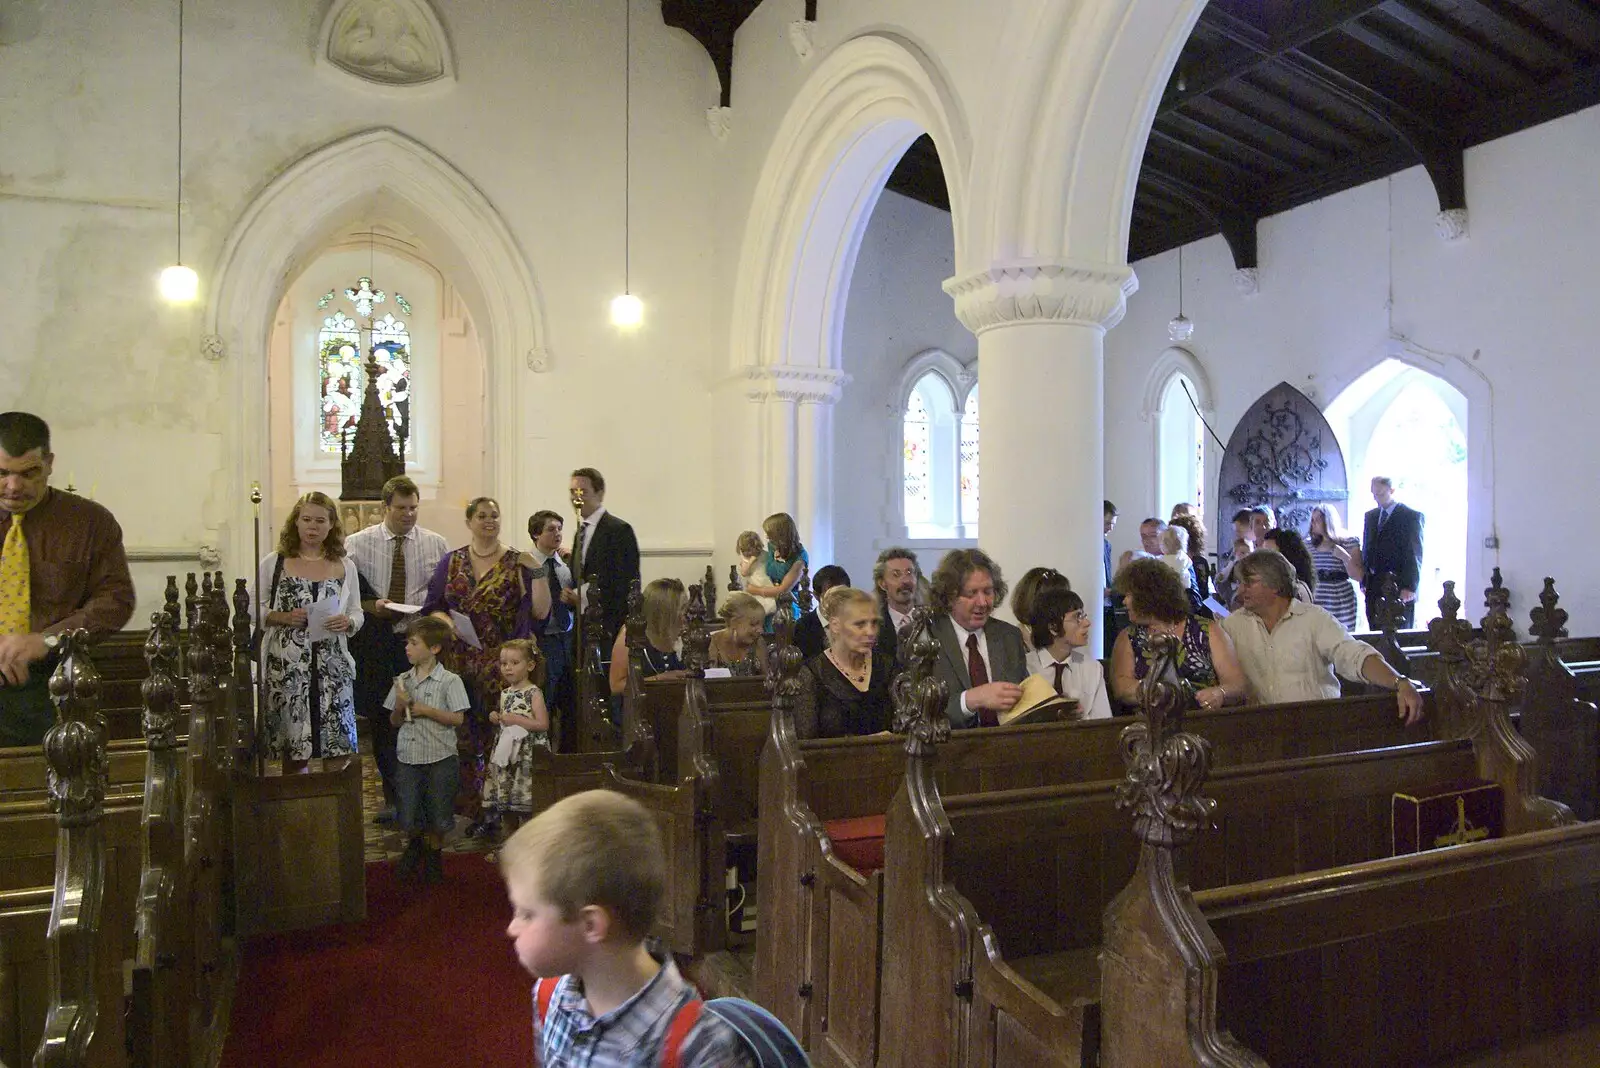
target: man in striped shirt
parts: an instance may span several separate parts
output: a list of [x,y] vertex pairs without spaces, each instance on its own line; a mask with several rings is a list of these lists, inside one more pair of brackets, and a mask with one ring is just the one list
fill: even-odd
[[405,628],[410,616],[390,610],[390,603],[422,605],[431,577],[449,548],[443,536],[417,525],[420,491],[412,480],[402,475],[391,479],[383,486],[384,522],[348,535],[345,548],[357,567],[362,587],[362,608],[371,620],[381,621],[381,625],[368,625],[351,640],[351,651],[357,662],[356,711],[368,718],[371,728],[374,756],[383,786],[386,806],[376,819],[380,823],[392,822],[396,815],[395,776],[395,731],[382,704],[395,677],[410,667],[405,655]]

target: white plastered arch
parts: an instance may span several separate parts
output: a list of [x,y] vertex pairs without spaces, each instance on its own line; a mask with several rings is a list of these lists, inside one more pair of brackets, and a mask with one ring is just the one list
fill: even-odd
[[962,234],[970,144],[958,101],[926,56],[902,39],[871,33],[843,43],[824,59],[796,96],[775,135],[752,200],[741,249],[733,307],[731,366],[734,373],[748,367],[838,368],[846,295],[865,225],[891,171],[907,147],[924,132],[932,136],[941,162],[950,199],[958,263],[962,256]]
[[[231,230],[215,269],[206,308],[207,351],[232,364],[233,402],[240,417],[229,425],[224,445],[225,467],[218,506],[234,561],[254,560],[248,521],[230,522],[246,514],[249,484],[268,480],[267,367],[273,318],[288,283],[321,246],[376,196],[384,196],[427,243],[432,257],[465,299],[482,344],[490,398],[487,479],[508,514],[524,515],[522,457],[526,452],[523,407],[524,376],[548,368],[549,354],[541,297],[531,267],[497,209],[467,177],[428,147],[394,130],[383,128],[354,134],[318,149],[289,165],[254,198]],[[269,536],[273,517],[263,516]]]
[[991,261],[1060,261],[1092,265],[1125,264],[1132,202],[1148,133],[1165,83],[1206,0],[1024,0],[1012,16],[995,55],[996,79],[1010,86],[996,121],[986,126],[974,148],[970,225],[965,245],[974,259],[963,261],[958,235],[957,274],[989,267]]
[[[1154,363],[1146,379],[1140,410],[1141,417],[1149,424],[1150,460],[1149,474],[1152,499],[1157,500],[1151,515],[1160,510],[1161,471],[1163,458],[1162,419],[1166,406],[1169,388],[1175,376],[1182,375],[1193,387],[1194,401],[1204,424],[1215,427],[1214,393],[1207,372],[1196,355],[1188,348],[1174,345],[1164,349]],[[1204,449],[1205,463],[1201,475],[1206,486],[1213,486],[1220,468],[1221,449]]]

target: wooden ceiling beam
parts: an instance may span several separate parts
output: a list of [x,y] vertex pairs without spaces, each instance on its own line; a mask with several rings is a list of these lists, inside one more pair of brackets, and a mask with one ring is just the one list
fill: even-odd
[[1265,122],[1268,118],[1300,132],[1302,141],[1309,136],[1333,146],[1339,152],[1349,151],[1362,143],[1359,137],[1350,130],[1334,123],[1322,114],[1250,81],[1242,81],[1225,96],[1212,94],[1208,99],[1243,114],[1251,114]]
[[1571,65],[1583,63],[1588,57],[1564,38],[1554,34],[1519,8],[1508,5],[1502,0],[1457,0],[1458,7],[1475,12],[1486,21],[1493,22],[1499,32],[1520,42],[1526,50],[1542,52],[1553,65]]
[[1300,168],[1299,161],[1284,158],[1267,149],[1246,141],[1239,137],[1196,115],[1192,107],[1163,117],[1162,121],[1168,124],[1181,124],[1200,132],[1201,136],[1219,142],[1235,153],[1254,160],[1258,169],[1265,169],[1270,172],[1294,171]]
[[[1236,184],[1250,177],[1251,173],[1239,165],[1216,155],[1204,147],[1153,125],[1149,137],[1151,141],[1189,157],[1197,159],[1204,163],[1206,172],[1202,180],[1209,184],[1219,185]],[[1150,156],[1147,149],[1146,164],[1150,163]]]
[[1181,179],[1146,167],[1141,173],[1141,181],[1147,181],[1155,188],[1204,217],[1223,235],[1229,246],[1236,268],[1252,268],[1258,266],[1257,224],[1261,213],[1242,205],[1223,201],[1207,191],[1198,189]]
[[1503,58],[1498,52],[1448,27],[1433,17],[1413,7],[1405,0],[1393,0],[1384,10],[1385,15],[1421,34],[1431,44],[1461,58],[1472,67],[1520,90],[1535,84],[1535,79],[1523,68]]
[[1293,165],[1304,166],[1306,161],[1316,164],[1328,162],[1331,154],[1328,150],[1309,141],[1300,129],[1268,121],[1234,100],[1212,95],[1200,100],[1192,101],[1180,115],[1184,117],[1202,117],[1210,123],[1213,119],[1249,132],[1252,137],[1274,146],[1281,146],[1296,157]]
[[1340,32],[1384,57],[1453,94],[1478,99],[1486,98],[1482,87],[1457,74],[1450,66],[1418,52],[1374,29],[1360,24],[1349,24]]
[[[1157,112],[1162,115],[1179,106],[1186,100],[1210,94],[1279,57],[1337,30],[1384,4],[1390,0],[1302,0],[1295,8],[1304,15],[1280,30],[1270,33],[1216,5],[1209,5],[1203,9],[1196,27],[1197,32],[1209,32],[1245,50],[1245,56],[1209,69],[1205,68],[1185,72],[1188,87],[1185,92],[1165,100]],[[1179,70],[1183,69],[1184,59],[1179,59]]]
[[661,0],[661,14],[664,25],[685,30],[701,44],[711,59],[719,77],[721,106],[730,107],[733,54],[736,34],[741,25],[758,8],[760,0]]

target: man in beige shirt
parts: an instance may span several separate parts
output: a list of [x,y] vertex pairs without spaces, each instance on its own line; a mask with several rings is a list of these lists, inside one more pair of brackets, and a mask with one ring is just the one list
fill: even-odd
[[1353,681],[1363,681],[1396,691],[1399,715],[1409,725],[1421,720],[1424,705],[1412,681],[1396,674],[1373,647],[1350,636],[1326,610],[1294,599],[1294,570],[1285,558],[1273,550],[1258,550],[1242,558],[1234,569],[1243,608],[1222,621],[1222,626],[1230,638],[1257,703],[1277,703],[1340,697],[1340,687],[1334,672]]

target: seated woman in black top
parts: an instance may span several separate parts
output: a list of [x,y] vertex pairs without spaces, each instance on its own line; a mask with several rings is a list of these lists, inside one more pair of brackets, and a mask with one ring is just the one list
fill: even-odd
[[[642,604],[646,639],[643,651],[642,677],[680,678],[686,675],[679,650],[685,622],[684,615],[688,599],[684,584],[676,578],[661,578],[649,582],[642,591]],[[620,695],[626,690],[629,668],[627,629],[625,624],[619,631],[614,643],[608,679],[612,695]]]
[[892,689],[893,657],[875,648],[880,618],[875,597],[861,590],[845,586],[830,589],[823,599],[821,614],[827,619],[828,649],[805,663],[799,675],[801,690],[796,702],[796,734],[801,738],[872,734],[889,730],[893,716]]

